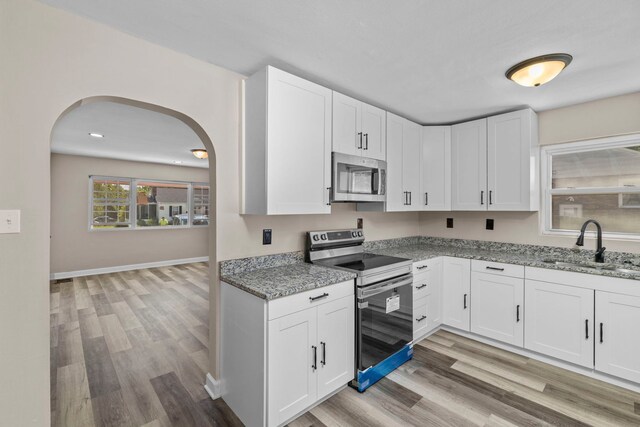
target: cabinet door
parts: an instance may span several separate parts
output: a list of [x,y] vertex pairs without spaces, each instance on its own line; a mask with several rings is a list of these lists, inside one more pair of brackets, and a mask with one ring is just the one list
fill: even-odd
[[317,372],[312,366],[314,362],[314,356],[319,357],[317,335],[317,308],[312,308],[269,321],[268,352],[268,411],[269,425],[279,425],[317,401]]
[[362,154],[365,157],[386,161],[386,112],[379,108],[363,103],[362,104],[362,113],[361,115],[362,129],[364,141]]
[[531,168],[536,166],[531,164],[532,126],[532,110],[527,109],[497,116],[487,118],[487,133],[488,161],[487,165],[488,205],[488,210],[509,211],[526,211],[530,209],[530,188],[538,182],[531,177]]
[[524,280],[520,278],[507,277],[483,273],[473,272],[471,276],[471,287],[472,303],[470,328],[471,332],[516,346],[522,347],[524,343],[523,333],[524,307]]
[[593,364],[594,306],[594,294],[593,290],[531,280],[526,280],[525,287],[526,310],[525,315],[525,348],[540,353],[579,365],[591,368]]
[[451,126],[452,183],[452,210],[478,211],[487,209],[487,137],[486,128],[487,118]]
[[442,319],[444,324],[453,327],[463,330],[469,331],[469,310],[471,298],[470,291],[470,260],[446,257],[443,259],[442,270],[443,278],[442,282],[443,304],[443,308]]
[[421,126],[407,120],[405,120],[403,128],[403,136],[402,171],[403,191],[408,192],[408,200],[405,210],[412,211],[422,210],[422,206],[420,194],[420,171],[421,161],[420,157],[421,151],[421,134],[422,130]]
[[346,384],[354,378],[355,364],[355,354],[354,341],[355,337],[354,320],[354,308],[355,300],[353,296],[349,296],[321,305],[317,307],[318,315],[318,399],[322,398]]
[[421,206],[420,210],[427,210],[444,211],[451,210],[451,126],[427,126],[422,129],[421,182],[420,200]]
[[403,186],[403,127],[404,119],[391,113],[387,113],[387,123],[386,128],[387,136],[386,140],[387,162],[387,180],[386,211],[402,211],[406,210],[406,201]]
[[362,107],[362,102],[334,91],[333,94],[333,112],[332,143],[333,151],[351,155],[360,155],[363,147],[363,139],[361,127]]
[[268,80],[268,117],[267,172],[268,194],[267,201],[269,214],[301,214],[330,213],[329,198],[331,159],[332,91],[323,87],[279,70],[269,67]]
[[640,297],[630,296],[596,291],[596,329],[595,362],[596,370],[634,382],[640,382],[640,334],[638,330],[640,323]]

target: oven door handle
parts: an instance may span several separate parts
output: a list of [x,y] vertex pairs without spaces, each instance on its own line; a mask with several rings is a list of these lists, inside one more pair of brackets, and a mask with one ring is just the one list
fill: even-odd
[[391,282],[387,281],[369,288],[365,288],[361,289],[359,296],[361,298],[365,298],[376,295],[401,286],[409,285],[413,283],[413,276],[409,276],[409,277],[401,279],[400,280],[396,279]]

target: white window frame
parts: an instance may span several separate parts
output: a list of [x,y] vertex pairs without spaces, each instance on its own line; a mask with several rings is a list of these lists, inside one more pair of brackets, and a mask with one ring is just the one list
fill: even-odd
[[[640,145],[640,133],[626,135],[609,137],[543,146],[541,150],[541,178],[540,182],[541,188],[541,211],[539,217],[539,227],[541,235],[556,236],[564,236],[577,237],[577,230],[559,230],[551,228],[552,210],[551,195],[593,194],[630,193],[639,193],[640,189],[636,187],[573,188],[569,189],[551,189],[552,179],[552,155],[568,154]],[[615,240],[640,241],[640,233],[628,233],[610,232],[605,229],[602,234],[604,238]],[[595,231],[588,231],[585,236],[596,237]]]
[[[211,223],[211,205],[209,205],[209,210],[210,216],[208,225],[193,225],[193,185],[209,186],[209,202],[211,202],[211,189],[209,183],[171,180],[122,177],[99,175],[89,175],[88,225],[88,231],[93,232],[130,231],[135,230],[177,230],[195,228],[208,228]],[[187,201],[188,211],[188,221],[186,225],[172,226],[147,226],[141,227],[137,225],[137,186],[139,182],[156,183],[186,185],[188,193]],[[126,180],[130,181],[129,203],[129,211],[130,227],[99,228],[93,228],[93,186],[94,180]]]

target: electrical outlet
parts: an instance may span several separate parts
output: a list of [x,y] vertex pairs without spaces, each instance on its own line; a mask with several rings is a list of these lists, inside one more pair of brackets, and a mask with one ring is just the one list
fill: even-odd
[[359,229],[363,229],[363,218],[357,218],[357,228]]
[[272,241],[272,229],[263,229],[263,245],[270,245]]
[[486,230],[494,230],[494,219],[486,219]]
[[446,228],[454,228],[454,223],[453,218],[447,218],[446,221]]

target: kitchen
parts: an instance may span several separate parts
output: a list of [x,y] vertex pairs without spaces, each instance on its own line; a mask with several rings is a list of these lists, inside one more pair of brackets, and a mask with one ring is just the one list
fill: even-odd
[[[462,211],[442,209],[432,213],[416,207],[422,200],[419,166],[406,172],[418,172],[418,179],[408,178],[409,189],[400,188],[400,198],[394,202],[401,212],[367,211],[353,203],[326,205],[330,196],[325,183],[311,195],[316,201],[303,200],[298,206],[319,213],[308,215],[239,215],[253,208],[241,205],[242,180],[240,147],[243,97],[239,96],[243,80],[260,67],[238,74],[155,45],[78,16],[34,2],[7,2],[8,11],[17,18],[3,26],[3,40],[20,41],[23,50],[8,49],[8,61],[22,70],[13,83],[9,98],[14,112],[5,116],[15,118],[3,134],[2,179],[46,187],[47,179],[37,171],[46,170],[45,157],[50,129],[58,115],[74,102],[85,97],[107,93],[122,94],[173,108],[197,119],[212,136],[218,169],[215,208],[219,212],[218,237],[211,262],[295,252],[298,260],[304,258],[305,231],[357,229],[357,218],[363,218],[364,243],[408,237],[438,237],[571,248],[576,241],[579,230],[574,230],[571,236],[549,235],[540,232],[538,210],[498,211]],[[47,213],[39,211],[42,200],[26,192],[19,197],[10,190],[6,209],[22,206],[25,223],[21,234],[2,239],[0,252],[9,267],[3,271],[3,283],[25,283],[30,286],[7,286],[8,299],[28,302],[20,313],[8,306],[2,324],[6,326],[15,315],[22,319],[20,333],[7,332],[7,344],[13,349],[8,361],[7,381],[20,384],[11,394],[2,394],[3,411],[15,425],[28,424],[22,413],[44,421],[49,408],[33,412],[26,401],[47,401],[48,387],[39,387],[32,371],[41,381],[47,376],[48,350],[41,311],[46,313],[46,296],[35,284],[46,282]],[[638,134],[638,88],[610,88],[608,93],[595,85],[591,98],[544,109],[532,106],[539,120],[538,144],[544,148],[557,143]],[[557,252],[543,254],[532,261],[510,258],[477,259],[464,251],[450,251],[450,245],[440,244],[444,248],[427,259],[436,259],[436,266],[426,264],[445,277],[440,283],[447,283],[447,258],[465,259],[469,267],[456,266],[458,275],[478,273],[474,260],[494,263],[483,267],[505,268],[502,263],[521,267],[493,280],[525,281],[525,293],[528,280],[576,288],[576,279],[593,294],[619,288],[616,294],[633,296],[633,291],[620,282],[605,286],[605,280],[634,280],[619,275],[629,274],[597,270],[596,283],[573,277],[546,277],[535,268],[559,274],[563,267],[540,264],[548,259],[562,260]],[[571,71],[581,69],[577,50],[565,49],[575,60],[556,80],[539,88],[521,88],[503,77],[508,67],[534,54],[506,59],[494,76],[511,90],[545,90],[552,98],[564,80],[571,81]],[[400,105],[397,101],[378,98],[374,104],[367,93],[344,83],[335,88],[320,67],[313,73],[302,73],[305,80],[383,109],[389,104]],[[465,110],[459,120],[498,116],[508,110],[522,111],[527,95],[519,100],[478,114]],[[386,130],[404,128],[420,143],[423,125],[454,122],[446,119],[422,120],[412,119],[421,124],[419,129],[402,119],[390,126],[385,119]],[[638,252],[632,241],[605,238],[605,261],[617,260],[613,252]],[[599,338],[598,313],[581,319],[580,336],[584,338],[585,320],[589,320],[589,342]],[[395,184],[388,149],[393,144],[387,137],[388,195]],[[220,371],[217,360],[211,360],[212,377],[224,379],[224,365]],[[633,81],[633,67],[616,75],[619,81]],[[263,229],[272,229],[272,245],[262,245]],[[315,166],[295,171],[311,179],[318,170]],[[450,344],[454,338],[439,331],[433,339]],[[521,307],[523,319],[525,330],[530,309]],[[579,255],[579,262],[590,262],[590,252]],[[27,263],[22,254],[40,254]],[[42,100],[37,110],[28,99]],[[590,238],[584,243],[590,250],[596,246]],[[487,219],[493,219],[494,230],[487,230]],[[480,192],[474,189],[475,203],[480,203]],[[631,5],[622,2],[628,9],[626,16],[633,16]],[[423,244],[414,242],[396,247],[414,247]],[[300,75],[294,66],[287,70],[294,76]],[[376,392],[373,388],[363,392],[363,398]],[[472,323],[474,296],[469,299]],[[484,195],[485,208],[489,202],[488,187]],[[453,228],[447,228],[447,218],[453,218]],[[331,210],[330,216],[312,209]],[[282,70],[286,60],[273,64]],[[393,116],[404,117],[396,106]],[[330,159],[320,169],[329,171]],[[559,156],[563,153],[547,152],[547,156]],[[163,73],[152,73],[149,69],[162,69]],[[516,248],[507,246],[506,251],[515,253]],[[109,70],[98,66],[110,62]],[[292,182],[290,191],[302,182]],[[541,54],[558,51],[546,48]],[[18,145],[3,141],[21,140]],[[331,143],[322,148],[330,153]],[[224,352],[224,338],[218,350]],[[580,92],[575,86],[568,92]],[[22,378],[34,379],[24,384]]]

